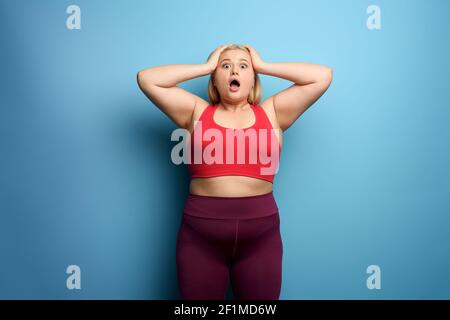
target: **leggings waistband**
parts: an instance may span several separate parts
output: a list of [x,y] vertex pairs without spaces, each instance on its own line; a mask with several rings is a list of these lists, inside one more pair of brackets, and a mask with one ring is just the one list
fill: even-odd
[[186,199],[183,211],[184,214],[205,218],[226,219],[249,219],[269,216],[278,213],[278,208],[272,191],[268,193],[260,195],[237,197],[232,197],[210,196],[198,195],[189,193]]

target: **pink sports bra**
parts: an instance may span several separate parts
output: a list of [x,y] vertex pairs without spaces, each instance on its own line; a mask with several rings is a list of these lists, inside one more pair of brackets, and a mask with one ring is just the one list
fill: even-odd
[[211,177],[231,175],[238,175],[252,177],[265,180],[273,183],[274,177],[278,170],[281,148],[277,137],[268,117],[260,105],[250,104],[255,116],[255,122],[252,126],[245,128],[227,128],[216,123],[213,118],[218,105],[210,105],[203,111],[199,119],[194,124],[194,128],[188,143],[188,149],[190,153],[188,168],[192,178],[203,177]]

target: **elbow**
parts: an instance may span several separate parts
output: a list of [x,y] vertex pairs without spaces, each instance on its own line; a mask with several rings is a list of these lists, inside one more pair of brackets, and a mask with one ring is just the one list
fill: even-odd
[[141,86],[141,84],[143,80],[143,76],[142,71],[138,71],[136,75],[136,80],[139,86],[140,84]]
[[325,79],[329,80],[330,82],[333,78],[333,69],[329,67],[326,67],[325,75]]
[[325,67],[324,71],[321,78],[321,81],[329,83],[331,83],[333,79],[333,69],[328,67]]
[[144,71],[138,71],[136,75],[136,79],[137,83],[140,88],[141,88],[145,87],[143,86],[149,83],[148,80],[148,76],[145,75]]

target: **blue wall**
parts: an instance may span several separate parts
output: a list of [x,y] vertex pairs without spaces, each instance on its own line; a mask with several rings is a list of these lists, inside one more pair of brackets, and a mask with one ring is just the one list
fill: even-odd
[[[280,210],[284,255],[281,299],[413,299],[450,298],[450,200],[449,99],[450,49],[448,40],[450,1],[360,1],[205,1],[86,1],[0,1],[1,64],[0,159],[0,299],[178,299],[176,277],[175,242],[189,181],[187,168],[172,164],[169,151],[176,143],[169,140],[175,125],[142,94],[136,84],[136,71],[152,66],[173,63],[203,63],[211,51],[223,43],[250,43],[267,62],[302,61],[328,65],[334,69],[334,80],[328,91],[286,132],[279,173],[275,179],[274,191]],[[290,85],[289,81],[261,75],[265,99]],[[66,29],[67,7],[73,3],[81,7],[81,30]],[[381,7],[381,30],[368,30],[366,8],[373,3]],[[381,289],[370,290],[366,285],[366,267],[377,264],[381,269]],[[73,263],[81,268],[81,290],[68,290],[66,268]],[[207,76],[182,83],[182,87],[206,98]]]

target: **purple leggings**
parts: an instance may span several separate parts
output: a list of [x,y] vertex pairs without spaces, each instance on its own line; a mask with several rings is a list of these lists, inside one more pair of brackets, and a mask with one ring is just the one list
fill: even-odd
[[262,195],[239,197],[227,197],[205,196],[189,194],[185,203],[182,219],[177,238],[176,249],[176,259],[178,283],[182,299],[208,299],[221,300],[225,299],[228,286],[228,280],[230,280],[234,295],[237,300],[278,300],[281,291],[283,246],[280,231],[280,222],[278,209],[272,192]]

